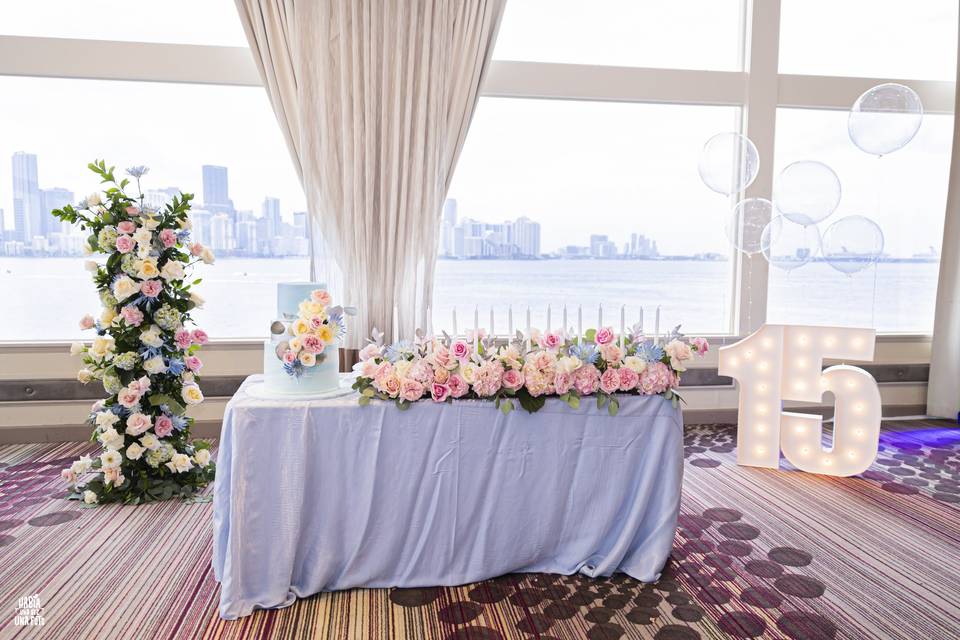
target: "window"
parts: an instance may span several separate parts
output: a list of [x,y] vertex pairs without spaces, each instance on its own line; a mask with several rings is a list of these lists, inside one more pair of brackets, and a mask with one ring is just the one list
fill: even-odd
[[83,0],[32,0],[28,2],[0,2],[0,33],[7,35],[190,44],[238,46],[247,47],[247,42],[233,0]]
[[[275,282],[283,280],[302,280],[309,274],[305,235],[296,231],[293,212],[305,210],[304,198],[266,96],[262,88],[11,77],[0,77],[0,91],[6,97],[0,104],[0,208],[6,213],[0,256],[0,287],[4,299],[17,305],[0,316],[0,340],[39,340],[79,338],[81,334],[76,322],[83,313],[97,311],[99,307],[89,275],[83,270],[79,230],[63,228],[47,211],[78,200],[99,187],[95,176],[85,169],[87,163],[100,157],[121,168],[143,163],[151,167],[143,182],[153,198],[164,199],[171,188],[193,193],[197,238],[220,254],[216,264],[195,271],[205,280],[198,290],[209,303],[196,313],[197,320],[217,338],[263,336],[275,308]],[[40,212],[29,216],[30,238],[20,236],[13,203],[13,172],[35,174],[26,181]],[[218,176],[227,180],[222,197],[212,193]],[[204,193],[204,164],[207,170],[211,193]]]
[[847,132],[847,111],[780,109],[777,116],[775,175],[793,161],[811,159],[827,163],[842,181],[842,199],[836,212],[818,225],[822,233],[835,221],[847,215],[865,215],[879,224],[885,236],[884,255],[876,266],[848,276],[817,260],[790,272],[771,267],[767,320],[774,322],[872,326],[883,332],[926,332],[932,328],[950,161],[953,116],[927,114],[916,137],[907,147],[879,159],[861,152],[850,142]]
[[920,2],[892,0],[781,0],[780,43],[780,73],[886,78],[907,78],[929,80],[954,80],[956,76],[958,4],[955,0],[924,0]]
[[742,0],[686,0],[682,2],[638,2],[634,0],[524,0],[520,2],[509,2],[501,22],[494,59],[507,60],[600,65],[719,70],[740,70]]
[[661,331],[683,322],[685,331],[720,333],[729,332],[729,296],[732,268],[721,228],[728,201],[702,186],[695,167],[703,144],[712,134],[737,127],[738,107],[486,98],[479,103],[449,194],[435,288],[434,327],[451,330],[453,306],[458,308],[461,330],[473,322],[474,305],[480,305],[483,328],[489,326],[489,307],[495,307],[498,331],[507,331],[507,306],[513,304],[515,328],[524,328],[526,307],[532,306],[535,326],[544,327],[547,304],[552,305],[552,328],[561,326],[561,307],[568,305],[568,327],[574,327],[577,304],[584,307],[584,328],[596,326],[598,305],[605,305],[605,323],[619,325],[620,305],[628,305],[628,324],[637,322],[641,306],[646,307],[646,328],[652,332],[655,307],[662,305]]

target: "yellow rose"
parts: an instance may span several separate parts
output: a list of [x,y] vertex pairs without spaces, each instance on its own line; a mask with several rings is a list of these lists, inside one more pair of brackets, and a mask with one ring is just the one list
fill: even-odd
[[288,343],[290,349],[295,352],[299,352],[302,348],[302,338],[296,337],[291,339]]
[[468,363],[461,366],[460,370],[460,374],[468,384],[473,384],[477,379],[477,368],[473,363]]
[[313,354],[306,351],[302,351],[298,356],[298,357],[302,365],[306,367],[313,367],[316,363],[316,356]]
[[309,332],[310,328],[308,323],[304,320],[299,318],[291,324],[291,333],[295,336],[301,336]]
[[115,349],[115,343],[113,338],[108,336],[103,336],[95,338],[90,348],[90,353],[97,358],[109,358],[113,353]]
[[203,401],[204,397],[199,387],[195,384],[188,384],[183,386],[181,394],[182,397],[185,402],[190,405],[195,405],[199,404]]
[[322,325],[317,331],[317,336],[326,344],[331,344],[334,340],[334,331],[330,325]]
[[324,306],[321,304],[316,302],[308,301],[306,304],[306,309],[309,316],[318,315],[324,312]]
[[156,258],[145,258],[145,259],[138,261],[136,265],[138,269],[137,276],[142,279],[151,279],[159,276],[160,272],[157,266]]
[[110,325],[118,316],[116,312],[111,308],[105,308],[102,313],[100,319],[100,323],[102,327],[106,327]]

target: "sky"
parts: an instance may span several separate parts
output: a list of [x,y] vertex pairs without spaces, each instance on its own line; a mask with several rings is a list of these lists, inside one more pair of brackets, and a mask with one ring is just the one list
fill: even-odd
[[[700,148],[711,135],[734,128],[739,117],[735,108],[482,98],[448,196],[458,199],[460,215],[493,222],[525,215],[541,222],[544,251],[568,244],[587,244],[591,233],[607,234],[620,243],[635,231],[655,238],[666,255],[728,250],[722,231],[730,202],[700,184],[696,169]],[[237,208],[258,211],[265,195],[279,197],[285,218],[306,205],[266,96],[260,88],[0,77],[0,205],[12,227],[10,155],[21,150],[38,154],[40,187],[66,187],[81,195],[97,187],[84,165],[97,157],[122,167],[138,163],[152,167],[148,187],[176,186],[200,194],[202,164],[222,164],[230,167],[230,191]],[[510,0],[494,55],[498,59],[736,70],[739,65],[738,38],[741,7],[739,0],[688,0],[680,4],[648,0]],[[928,115],[910,147],[878,161],[858,151],[846,139],[846,113],[782,110],[778,115],[776,172],[794,160],[817,159],[832,165],[845,187],[837,217],[855,212],[876,218],[888,237],[888,252],[905,256],[939,243],[945,201],[952,118]],[[786,73],[814,73],[952,80],[955,74],[957,7],[955,0],[927,0],[908,3],[897,0],[783,0],[780,69]],[[37,0],[0,4],[0,34],[242,45],[246,42],[232,0]]]

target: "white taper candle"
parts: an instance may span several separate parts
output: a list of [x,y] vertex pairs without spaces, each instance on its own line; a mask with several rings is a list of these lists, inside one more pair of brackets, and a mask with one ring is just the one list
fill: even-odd
[[582,305],[578,305],[578,313],[577,336],[577,343],[582,344],[583,327],[582,326]]
[[567,336],[568,326],[567,306],[564,303],[562,310],[562,335],[565,341]]
[[457,316],[456,307],[454,307],[452,313],[452,331],[453,331],[452,335],[454,340],[458,337]]
[[622,350],[624,344],[625,322],[625,305],[622,305],[621,309],[620,324],[620,346]]
[[479,347],[479,313],[478,306],[475,306],[474,321],[474,351],[478,353]]
[[548,332],[551,330],[552,321],[551,320],[551,305],[548,304],[547,310],[546,321],[546,326],[545,331]]
[[656,309],[655,320],[655,326],[654,330],[655,338],[654,343],[659,345],[659,334],[660,312],[660,306],[658,305]]
[[508,305],[508,342],[512,340],[514,335],[513,322],[512,305]]
[[494,325],[494,310],[491,305],[490,312],[490,321],[488,330],[489,332],[489,337],[492,338],[496,335]]
[[395,305],[393,308],[393,317],[392,321],[393,325],[392,342],[399,342],[400,338],[399,331],[399,317],[398,306]]

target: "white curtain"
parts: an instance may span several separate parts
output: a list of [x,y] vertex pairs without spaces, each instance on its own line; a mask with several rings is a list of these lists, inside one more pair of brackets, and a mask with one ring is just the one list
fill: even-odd
[[360,309],[347,346],[359,346],[374,326],[391,334],[393,307],[398,306],[401,337],[411,338],[415,327],[426,327],[425,312],[431,301],[441,208],[478,99],[480,84],[487,68],[506,0],[235,0],[250,46],[302,181],[311,218],[311,226],[323,243],[314,242],[313,277],[329,278],[334,267],[340,279],[335,291],[342,302]]

